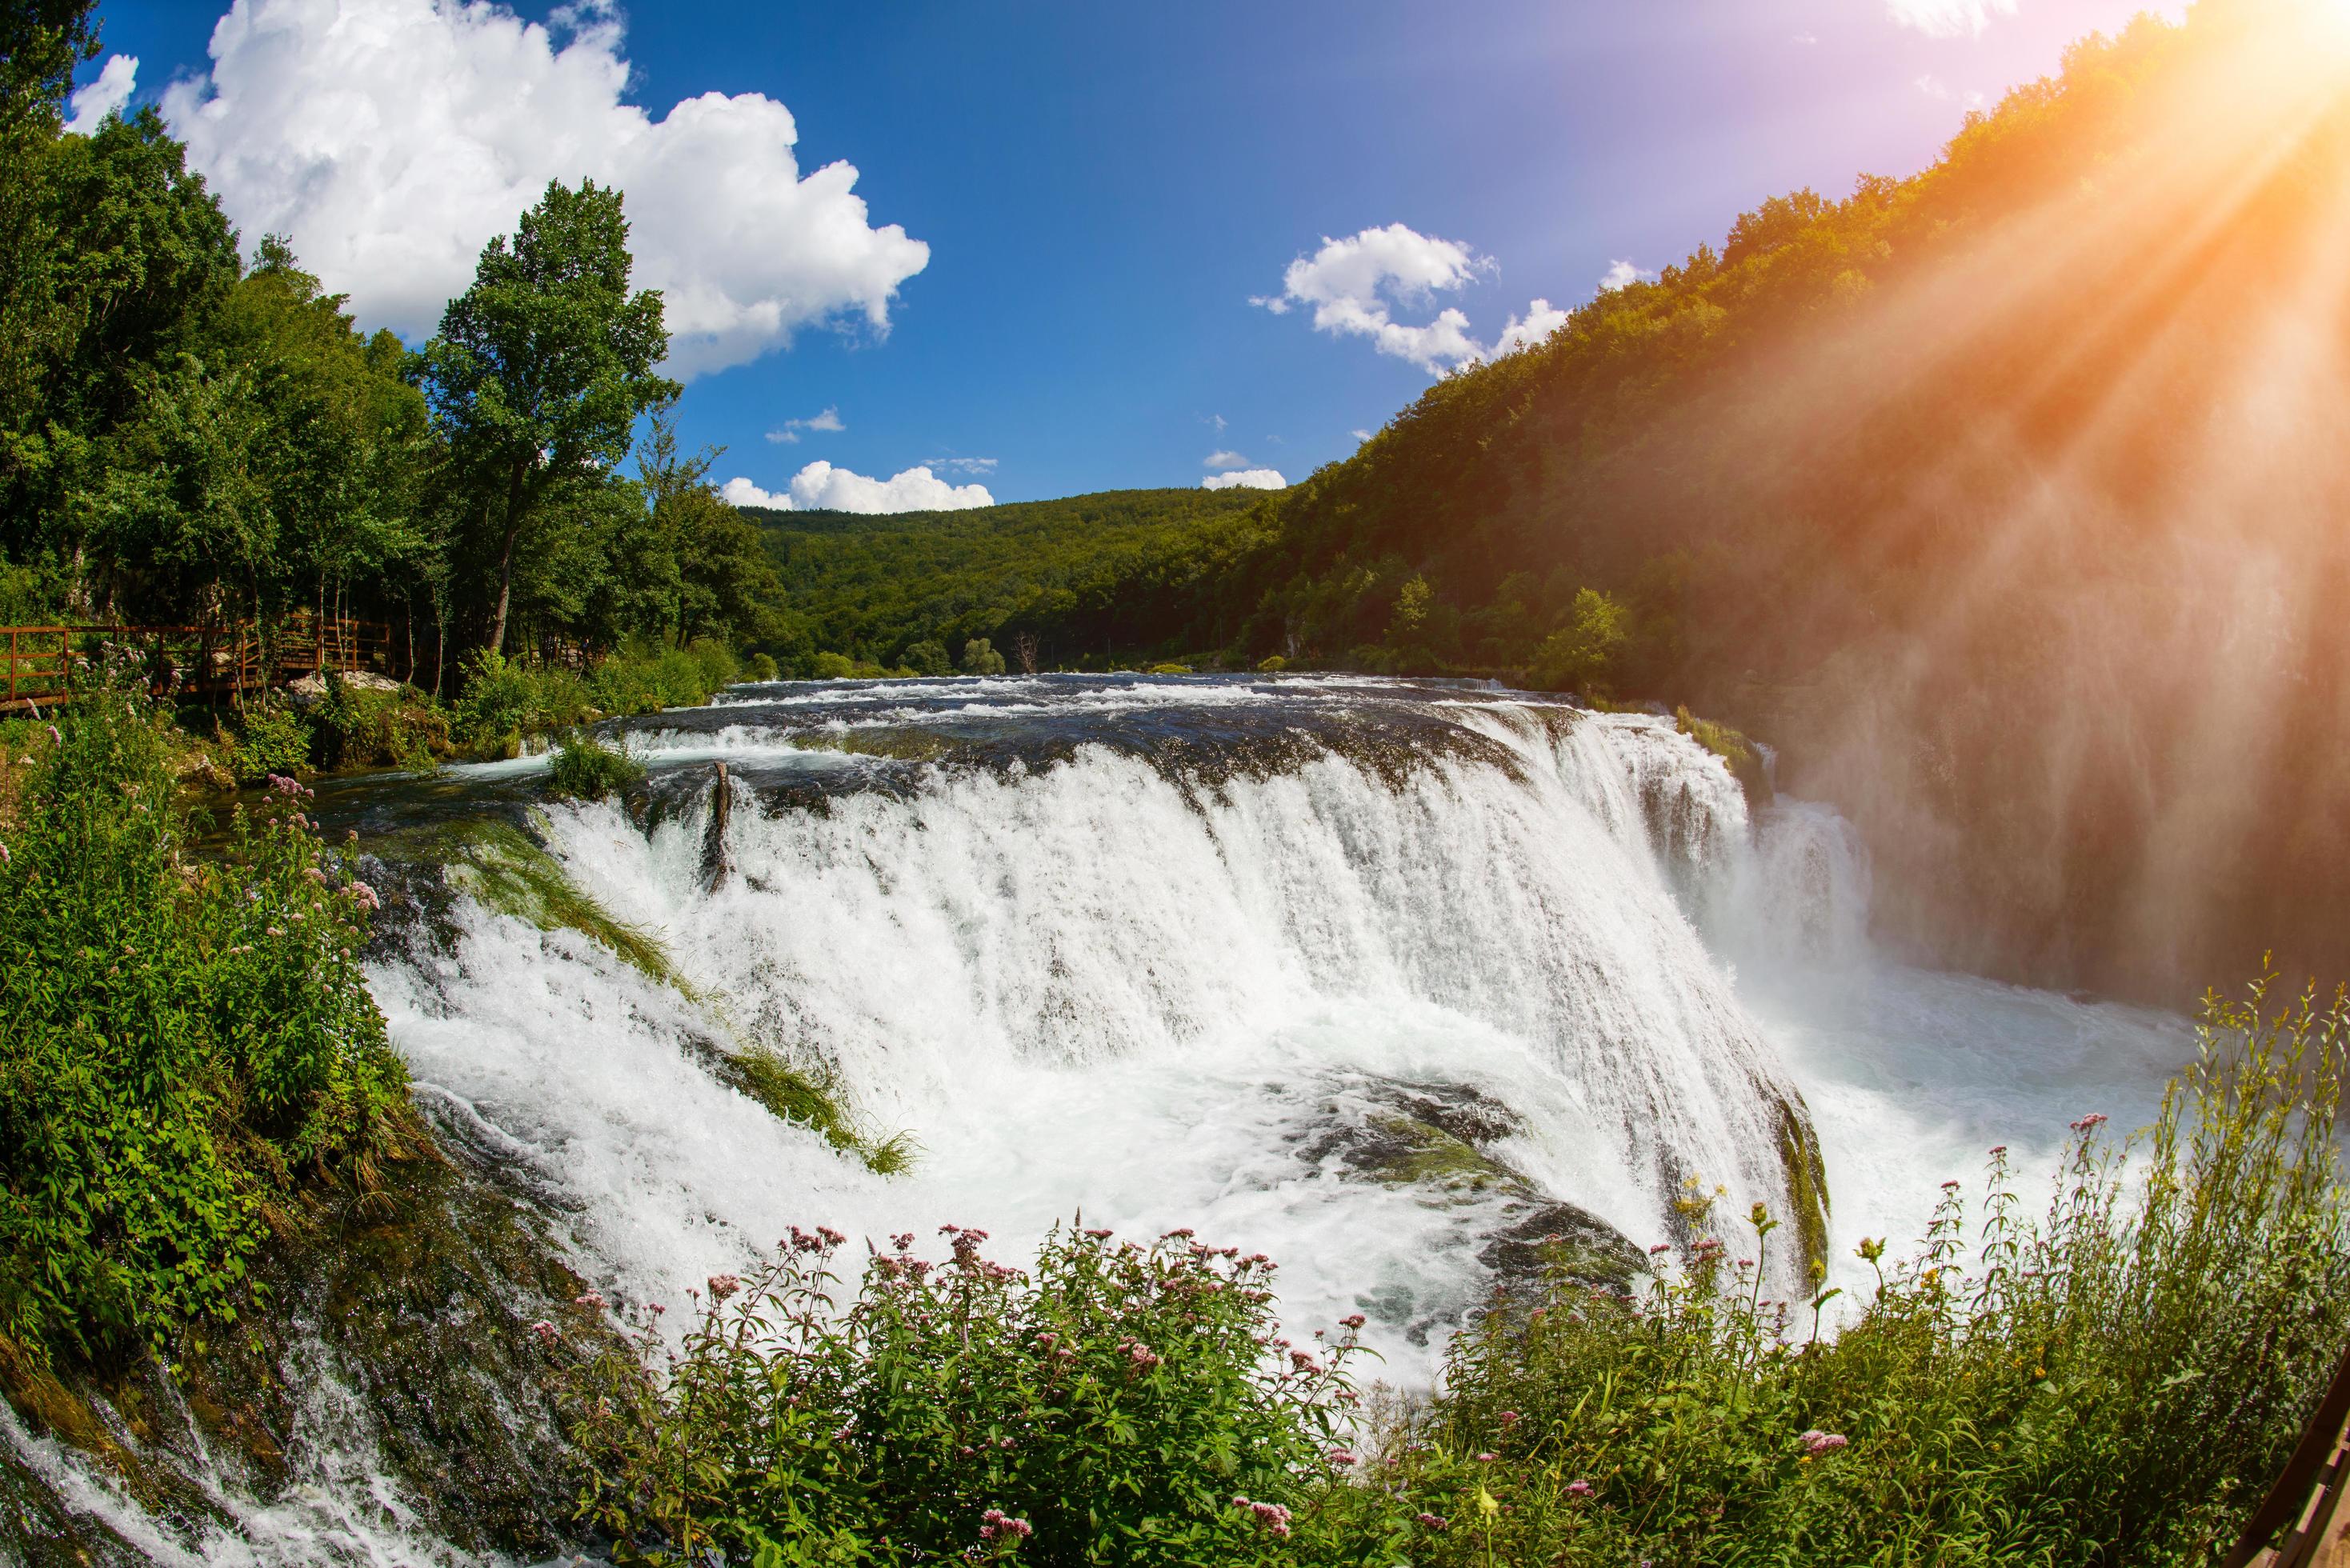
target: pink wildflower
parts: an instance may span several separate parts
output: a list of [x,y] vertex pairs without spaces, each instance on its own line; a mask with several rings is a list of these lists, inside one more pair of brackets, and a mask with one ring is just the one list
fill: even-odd
[[286,934],[284,928],[273,925],[266,928],[265,934],[272,938],[283,938]]
[[1250,1503],[1251,1511],[1259,1523],[1278,1539],[1285,1539],[1289,1536],[1292,1515],[1289,1510],[1280,1504],[1260,1501]]
[[355,880],[344,889],[360,907],[371,912],[380,909],[380,898],[371,886],[362,881]]
[[1415,1516],[1415,1521],[1430,1531],[1442,1532],[1450,1528],[1446,1520],[1430,1512],[1422,1511]]
[[2105,1114],[2092,1112],[2070,1124],[2070,1130],[2076,1132],[2084,1132],[2092,1130],[2106,1122],[2108,1118]]
[[1593,1489],[1591,1483],[1583,1480],[1578,1480],[1570,1483],[1565,1490],[1570,1496],[1582,1497],[1591,1495]]
[[1335,1449],[1329,1451],[1327,1458],[1332,1464],[1343,1467],[1352,1466],[1358,1462],[1358,1457],[1349,1450],[1343,1449]]
[[741,1282],[738,1276],[729,1273],[722,1273],[710,1276],[707,1282],[713,1303],[722,1303],[741,1289]]
[[530,1324],[530,1331],[544,1345],[551,1346],[560,1338],[559,1331],[552,1322],[542,1320]]
[[1513,1410],[1504,1410],[1500,1412],[1498,1417],[1506,1428],[1513,1427],[1521,1418],[1520,1414]]
[[1357,1313],[1347,1315],[1340,1320],[1341,1326],[1349,1330],[1359,1330],[1364,1326],[1367,1320],[1364,1314]]
[[1845,1436],[1812,1429],[1804,1432],[1800,1439],[1810,1456],[1816,1457],[1846,1447],[1849,1441]]
[[0,866],[11,863],[12,857],[5,843],[0,843]]
[[1492,1463],[1497,1461],[1499,1456],[1495,1453],[1488,1451],[1477,1453],[1475,1459],[1481,1463]]
[[590,1307],[600,1310],[608,1304],[606,1299],[598,1291],[590,1290],[575,1298],[575,1304]]
[[1025,1539],[1033,1533],[1033,1527],[1024,1520],[1010,1516],[997,1509],[990,1509],[983,1514],[983,1527],[980,1532],[982,1540],[1014,1540]]

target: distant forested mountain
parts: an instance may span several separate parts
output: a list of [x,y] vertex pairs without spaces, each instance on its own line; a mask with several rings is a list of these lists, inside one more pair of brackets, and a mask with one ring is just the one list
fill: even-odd
[[1261,493],[1173,489],[1116,492],[969,510],[871,516],[817,511],[744,510],[764,533],[784,580],[787,629],[775,649],[780,662],[802,669],[820,650],[891,668],[908,664],[908,649],[928,645],[958,651],[971,639],[986,639],[1009,650],[1026,636],[1048,666],[1078,666],[1151,650],[1221,647],[1239,629],[1243,617],[1225,607],[1220,588],[1244,582],[1243,565],[1262,554],[1273,536]]

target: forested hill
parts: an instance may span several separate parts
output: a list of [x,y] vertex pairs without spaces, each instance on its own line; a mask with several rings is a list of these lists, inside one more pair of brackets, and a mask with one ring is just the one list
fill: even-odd
[[2332,6],[2201,0],[2182,26],[2148,19],[2073,47],[2059,72],[1969,118],[1937,164],[1908,181],[1866,178],[1841,202],[1798,192],[1739,217],[1721,247],[1583,307],[1545,346],[1440,381],[1358,452],[1278,499],[1279,541],[1249,568],[1262,607],[1234,650],[1416,668],[1519,666],[1545,680],[1688,702],[1781,745],[1788,786],[1839,804],[1870,841],[1883,936],[1933,961],[2164,999],[2255,968],[2271,944],[2291,976],[2350,972],[2350,168],[2345,26]]
[[1099,526],[1043,509],[1033,530],[977,513],[840,532],[775,519],[798,606],[832,637],[880,644],[893,624],[1008,625],[1045,606],[1073,642],[1403,670],[1490,672],[1615,697],[1683,701],[1779,744],[1785,784],[1843,807],[1873,848],[1881,935],[1903,950],[1952,965],[2161,998],[2255,967],[2270,943],[2294,973],[2350,970],[2350,618],[2344,617],[2350,462],[2344,30],[2336,9],[2293,0],[2201,0],[2179,26],[2149,18],[2070,49],[2060,71],[1968,118],[1936,164],[1908,180],[1865,177],[1840,201],[1801,191],[1740,216],[1716,248],[1585,306],[1544,345],[1442,379],[1349,458],[1247,512]]
[[1025,636],[1050,666],[1080,666],[1145,649],[1221,646],[1239,627],[1237,616],[1220,626],[1211,585],[1238,579],[1238,565],[1262,550],[1271,538],[1260,493],[1173,489],[1123,491],[969,510],[871,516],[817,511],[744,510],[764,535],[784,579],[790,627],[778,658],[798,667],[821,650],[889,668],[920,661],[930,649],[959,650],[972,639],[989,639],[1009,650]]

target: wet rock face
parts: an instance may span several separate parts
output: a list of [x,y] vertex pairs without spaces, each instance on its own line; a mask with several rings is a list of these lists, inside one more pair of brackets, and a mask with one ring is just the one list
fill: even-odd
[[[159,1550],[193,1547],[207,1537],[298,1533],[305,1496],[370,1494],[382,1511],[361,1531],[388,1539],[432,1539],[471,1552],[546,1558],[582,1538],[570,1523],[576,1481],[546,1380],[553,1359],[593,1349],[609,1331],[600,1314],[574,1302],[585,1290],[536,1213],[463,1155],[385,1167],[380,1189],[303,1220],[256,1275],[262,1304],[231,1324],[209,1324],[181,1336],[169,1371],[155,1364],[49,1378],[22,1367],[5,1382],[17,1430],[0,1449],[0,1560],[36,1565],[153,1562]],[[546,1320],[562,1330],[557,1348],[542,1347],[530,1325]],[[125,1523],[162,1533],[160,1542],[126,1539]],[[137,1505],[136,1511],[104,1508],[108,1494]]]
[[[1612,1226],[1586,1210],[1547,1194],[1490,1149],[1523,1128],[1522,1117],[1506,1104],[1471,1085],[1361,1079],[1328,1101],[1319,1122],[1297,1141],[1299,1158],[1356,1179],[1415,1189],[1428,1207],[1455,1211],[1479,1260],[1492,1274],[1497,1298],[1533,1299],[1559,1282],[1621,1293],[1648,1271],[1641,1250]],[[1459,1312],[1430,1311],[1399,1291],[1374,1291],[1361,1299],[1365,1311],[1404,1328],[1408,1338],[1419,1345],[1460,1322]]]

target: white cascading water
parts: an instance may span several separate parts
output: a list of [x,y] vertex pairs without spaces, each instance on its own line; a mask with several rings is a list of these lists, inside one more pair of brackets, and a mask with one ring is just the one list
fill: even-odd
[[[1374,1114],[1395,1085],[1457,1085],[1514,1113],[1518,1130],[1486,1149],[1550,1197],[1581,1206],[1644,1247],[1669,1235],[1668,1204],[1682,1174],[1780,1202],[1779,1102],[1806,1103],[1825,1154],[1839,1273],[1859,1235],[1916,1235],[1945,1177],[1970,1178],[1992,1141],[2042,1162],[2082,1109],[2139,1121],[2191,1043],[2176,1018],[1883,964],[1866,947],[1866,864],[1847,826],[1826,808],[1783,800],[1754,815],[1725,766],[1664,720],[1424,682],[1066,679],[746,689],[698,729],[639,726],[630,742],[656,774],[724,759],[753,778],[829,778],[821,807],[767,806],[738,782],[722,888],[702,882],[706,801],[643,832],[614,805],[548,807],[547,848],[606,911],[657,937],[700,1001],[650,979],[588,938],[459,902],[453,950],[375,969],[370,981],[426,1105],[478,1146],[525,1167],[567,1220],[581,1270],[621,1299],[671,1303],[798,1222],[872,1236],[972,1223],[1010,1257],[1074,1214],[1142,1238],[1180,1225],[1277,1258],[1284,1314],[1306,1328],[1362,1310],[1393,1381],[1432,1377],[1446,1334],[1491,1282],[1478,1249],[1506,1200],[1362,1179],[1321,1135]],[[1084,725],[1139,717],[1180,734],[1187,714],[1280,719],[1284,710],[1400,710],[1464,738],[1387,772],[1332,745],[1201,781],[1128,744],[1089,743]],[[884,1179],[713,1077],[695,1042],[762,1046],[830,1070],[863,1126],[912,1134],[922,1151],[911,1173]],[[839,744],[865,732],[1005,722],[1054,726],[1076,741],[1049,762],[906,770],[894,788],[854,788],[875,763]],[[333,1553],[351,1562],[442,1561],[430,1542],[386,1548],[381,1508]],[[247,1541],[191,1547],[203,1562],[295,1561],[252,1515]],[[459,774],[509,782],[544,764],[527,760]]]

